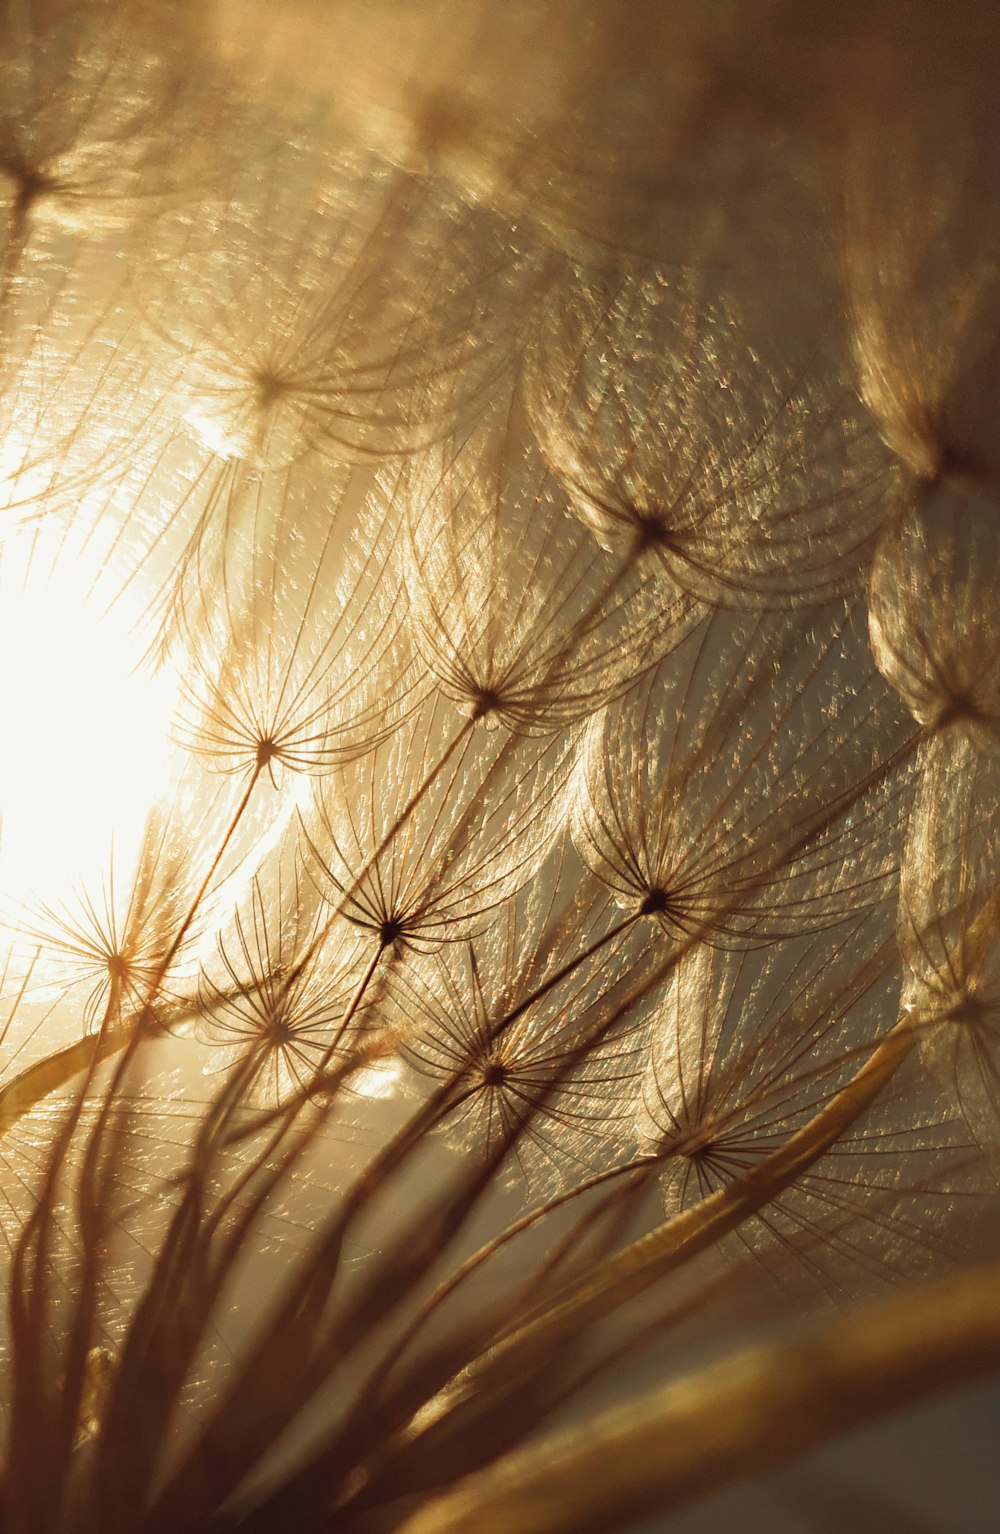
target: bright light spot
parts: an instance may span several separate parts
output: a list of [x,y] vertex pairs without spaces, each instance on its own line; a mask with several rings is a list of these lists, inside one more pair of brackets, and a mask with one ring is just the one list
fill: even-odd
[[386,1099],[394,1097],[403,1072],[397,1060],[387,1059],[368,1066],[356,1073],[351,1079],[351,1090],[363,1096],[374,1099]]
[[64,558],[55,566],[28,538],[5,543],[0,560],[0,894],[3,906],[70,902],[83,888],[96,898],[113,862],[126,882],[134,868],[148,814],[165,784],[175,677],[166,671],[154,676],[135,669],[138,645],[132,629],[136,613],[120,603],[109,610],[87,596],[98,572],[83,559]]

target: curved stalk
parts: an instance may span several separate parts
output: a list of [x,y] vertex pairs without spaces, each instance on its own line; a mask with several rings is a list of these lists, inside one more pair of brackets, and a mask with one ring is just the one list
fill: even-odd
[[1000,1264],[993,1263],[925,1288],[872,1305],[798,1338],[744,1349],[629,1406],[593,1418],[575,1430],[521,1450],[474,1477],[405,1522],[399,1534],[509,1534],[613,1534],[650,1515],[675,1510],[704,1492],[778,1465],[835,1434],[956,1385],[987,1378],[1000,1368]]
[[[548,1345],[602,1319],[690,1259],[700,1254],[779,1196],[824,1155],[878,1097],[917,1044],[923,1028],[920,1018],[906,1013],[869,1055],[864,1064],[801,1129],[755,1166],[702,1201],[676,1215],[608,1260],[594,1273],[562,1290],[551,1302],[498,1341],[489,1354],[490,1366],[498,1359]],[[969,930],[967,942],[975,948],[989,942],[1000,913],[1000,888],[986,904]],[[467,1385],[456,1391],[454,1387],[439,1398],[438,1409],[443,1414]]]

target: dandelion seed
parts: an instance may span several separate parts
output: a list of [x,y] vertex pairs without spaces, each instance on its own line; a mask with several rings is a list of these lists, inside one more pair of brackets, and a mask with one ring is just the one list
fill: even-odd
[[[163,262],[145,278],[148,321],[185,345],[189,421],[211,452],[277,468],[318,447],[336,459],[373,460],[431,442],[488,393],[509,365],[504,332],[529,273],[499,224],[370,155],[345,149],[337,159],[276,143],[249,164],[241,152],[228,200],[167,221],[158,232],[159,251],[174,253],[174,272]],[[266,249],[259,242],[262,228],[269,232]]]
[[[983,104],[972,100],[967,118],[946,136],[937,131],[938,113],[950,114],[953,85],[946,72],[928,81],[926,116],[907,110],[894,114],[889,134],[875,147],[867,132],[852,131],[844,158],[845,272],[860,390],[886,443],[916,480],[932,481],[951,468],[978,470],[992,461],[993,426],[987,402],[996,382],[991,339],[997,280],[992,186],[994,171],[985,161],[978,117]],[[970,197],[971,186],[982,187],[982,195]]]
[[[627,908],[654,917],[671,938],[736,944],[822,928],[886,897],[892,890],[898,854],[894,830],[915,747],[892,708],[882,716],[887,757],[871,766],[869,726],[877,685],[871,676],[853,697],[837,691],[833,678],[857,644],[856,625],[829,616],[818,625],[814,645],[801,646],[778,619],[735,620],[718,615],[693,635],[657,673],[651,673],[623,702],[610,705],[588,725],[581,749],[574,807],[574,836],[584,858]],[[837,696],[836,713],[819,728],[799,731],[794,723],[819,706],[827,687]]]
[[[750,1170],[810,1119],[850,1076],[872,1042],[895,1016],[896,956],[884,910],[880,920],[847,923],[831,943],[811,938],[753,953],[728,953],[701,946],[686,955],[672,975],[661,1007],[654,1018],[640,1114],[641,1144],[664,1160],[656,1171],[668,1214],[696,1203]],[[733,1246],[783,1283],[794,1267],[832,1293],[845,1293],[874,1282],[897,1282],[905,1273],[945,1259],[947,1248],[936,1236],[932,1212],[955,1198],[968,1149],[954,1121],[923,1116],[898,1083],[893,1103],[870,1113],[739,1232]],[[905,1199],[897,1185],[904,1166],[912,1176]]]
[[545,735],[572,725],[622,690],[697,620],[699,609],[679,592],[666,591],[602,552],[568,516],[563,496],[533,448],[515,403],[511,402],[461,444],[445,443],[408,464],[386,481],[387,492],[405,505],[408,537],[407,581],[421,652],[442,689],[472,715],[520,734]]
[[90,234],[129,223],[168,194],[172,184],[165,126],[173,121],[177,134],[189,125],[178,112],[185,64],[168,48],[141,51],[131,27],[135,7],[127,0],[114,17],[86,3],[22,14],[6,22],[0,98],[0,185],[10,202],[6,279],[19,270],[35,226],[47,223]]
[[[386,947],[398,944],[419,950],[466,939],[536,871],[561,825],[562,797],[570,767],[573,743],[557,740],[540,746],[527,742],[516,751],[495,734],[464,734],[456,750],[447,758],[440,743],[449,725],[449,705],[435,696],[367,760],[322,781],[315,828],[308,828],[318,878],[341,915]],[[434,775],[433,765],[445,760],[445,770]]]
[[231,558],[223,592],[208,588],[181,595],[185,625],[194,635],[188,670],[186,721],[180,729],[181,742],[214,769],[253,778],[265,773],[274,785],[283,772],[314,774],[369,751],[388,735],[416,700],[413,695],[421,678],[403,642],[408,608],[390,559],[392,524],[374,528],[349,505],[351,475],[314,477],[299,469],[254,477],[239,487],[249,546],[245,559]]
[[964,477],[950,475],[919,493],[915,502],[883,536],[871,573],[869,603],[872,650],[878,667],[903,698],[917,721],[932,730],[958,732],[980,751],[996,752],[1000,735],[1000,617],[996,596],[996,578],[1000,565],[1000,518],[994,500]]
[[715,605],[770,608],[820,600],[854,584],[872,549],[874,529],[889,514],[888,461],[832,360],[816,356],[797,370],[754,349],[731,299],[705,292],[707,277],[689,269],[675,273],[636,265],[621,272],[568,271],[560,306],[550,305],[529,373],[528,407],[543,450],[578,512],[598,536],[655,565],[663,581]]
[[[487,933],[463,946],[452,944],[392,975],[392,1011],[399,1016],[404,1054],[416,1075],[440,1080],[458,1076],[456,1113],[445,1120],[446,1129],[461,1136],[471,1153],[491,1154],[503,1137],[516,1141],[514,1156],[519,1171],[535,1184],[542,1172],[576,1176],[618,1155],[622,1112],[637,1066],[623,994],[635,980],[636,947],[608,909],[608,898],[599,884],[577,886],[565,877],[573,863],[563,847],[546,868],[547,877],[505,905]],[[557,986],[551,983],[569,967],[570,971]]]
[[203,975],[200,991],[201,1031],[211,1042],[215,1070],[222,1072],[251,1065],[247,1094],[277,1104],[306,1089],[320,1071],[328,1066],[338,1045],[346,1052],[342,1022],[360,975],[359,952],[341,947],[334,964],[315,955],[315,939],[323,919],[323,908],[296,866],[283,878],[280,859],[277,875],[255,876],[248,900],[236,912],[230,927],[217,937],[217,961]]
[[[182,675],[170,801],[153,809],[143,850],[79,900],[65,889],[17,913],[0,984],[0,1239],[5,1243],[0,1524],[13,1533],[372,1530],[621,1523],[721,1473],[719,1417],[781,1454],[799,1425],[758,1411],[757,1386],[829,1423],[816,1358],[846,1339],[838,1423],[885,1394],[884,1360],[903,1395],[930,1357],[954,1379],[996,1354],[995,1305],[981,1285],[863,1317],[801,1349],[792,1342],[686,1374],[679,1357],[753,1319],[767,1278],[782,1326],[813,1288],[848,1306],[868,1287],[996,1255],[996,658],[992,632],[994,425],[991,35],[946,44],[917,5],[905,45],[859,12],[817,51],[747,8],[573,7],[575,28],[477,5],[443,34],[437,7],[340,6],[335,50],[317,6],[254,14],[254,76],[313,26],[317,91],[246,92],[204,65],[203,20],[153,4],[13,6],[0,21],[0,504],[82,581],[143,610],[128,641]],[[824,245],[830,174],[864,137],[866,167],[848,164],[848,283],[863,413],[842,374]],[[661,1362],[676,1375],[672,1407],[618,1433],[592,1406]],[[571,1409],[614,1474],[600,1505],[551,1456],[550,1423]],[[83,781],[81,738],[66,731],[49,752],[60,798]],[[680,1426],[663,1476],[636,1447],[661,1422]],[[388,157],[351,142],[345,123],[367,99],[368,147],[407,124]],[[7,751],[32,737],[27,705],[6,709]],[[327,111],[332,58],[351,88]],[[760,270],[751,222],[782,260]],[[20,667],[25,626],[15,621],[6,665]],[[885,1318],[897,1346],[870,1348]],[[870,563],[869,612],[854,595]]]
[[923,753],[923,770],[907,830],[901,881],[898,933],[904,968],[902,1005],[918,1027],[922,1058],[937,1077],[947,1082],[950,1098],[979,1144],[994,1148],[1000,1131],[1000,946],[997,941],[995,824],[998,787],[995,755],[981,756],[961,733],[946,733],[928,740]]

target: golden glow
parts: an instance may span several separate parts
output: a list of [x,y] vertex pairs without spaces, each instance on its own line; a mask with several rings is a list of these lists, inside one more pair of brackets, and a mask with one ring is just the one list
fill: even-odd
[[0,576],[0,897],[4,907],[64,901],[74,891],[96,892],[112,867],[126,874],[133,867],[149,810],[165,783],[175,677],[165,669],[154,676],[136,668],[135,612],[122,601],[107,609],[89,593],[98,572],[87,558],[63,556],[56,563],[37,539],[26,538],[4,545]]
[[360,1071],[351,1081],[351,1089],[359,1095],[371,1099],[383,1099],[390,1100],[396,1096],[402,1077],[402,1069],[398,1060],[386,1059],[374,1063]]

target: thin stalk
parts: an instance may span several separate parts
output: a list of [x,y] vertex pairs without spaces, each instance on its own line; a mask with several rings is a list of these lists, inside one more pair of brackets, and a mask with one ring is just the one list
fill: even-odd
[[[742,1176],[667,1221],[603,1264],[596,1272],[565,1289],[543,1309],[492,1345],[489,1364],[514,1352],[539,1349],[605,1317],[681,1265],[706,1250],[785,1191],[825,1154],[881,1093],[919,1041],[924,1025],[918,1016],[906,1013],[880,1042],[863,1065],[799,1131]],[[967,933],[966,945],[978,951],[992,940],[1000,913],[1000,888],[985,905]],[[461,1391],[446,1392],[438,1404],[443,1413],[456,1396],[472,1386],[462,1386]]]
[[371,958],[367,965],[352,996],[349,1004],[317,1068],[319,1072],[326,1069],[364,997],[387,946],[385,942],[379,941]]
[[[850,1084],[794,1141],[753,1170],[753,1174],[671,1221],[602,1265],[592,1283],[584,1279],[566,1287],[550,1303],[504,1334],[495,1332],[479,1346],[483,1350],[463,1361],[462,1383],[442,1381],[438,1395],[421,1406],[419,1429],[412,1420],[408,1436],[415,1436],[461,1403],[467,1393],[481,1390],[480,1375],[496,1361],[502,1371],[515,1347],[536,1358],[550,1334],[558,1341],[576,1335],[592,1316],[608,1313],[656,1281],[662,1273],[715,1243],[719,1237],[778,1193],[828,1147],[882,1087],[915,1042],[919,1028],[912,1019],[904,1019]],[[676,964],[681,954],[673,952],[626,1002],[624,1011],[638,1003]],[[755,1203],[741,1196],[748,1180],[757,1197]],[[771,1185],[760,1185],[769,1167],[775,1170]],[[689,937],[681,947],[681,953],[694,945],[697,939]],[[782,1163],[786,1177],[778,1179],[775,1163]],[[621,1274],[620,1268],[634,1265],[638,1272]],[[819,1143],[805,1144],[810,1129]],[[798,1161],[787,1165],[797,1147]],[[589,1302],[591,1315],[584,1312],[584,1301]]]
[[513,1351],[537,1350],[601,1319],[692,1258],[716,1245],[720,1239],[781,1194],[817,1161],[876,1099],[918,1041],[919,1027],[911,1016],[903,1017],[876,1048],[862,1067],[801,1130],[755,1167],[699,1203],[679,1213],[607,1261],[597,1272],[570,1286],[543,1310],[493,1346],[490,1362]]
[[587,948],[563,965],[500,1019],[492,1036],[497,1038],[535,1004],[574,973],[577,969],[628,930],[647,913],[640,909],[624,918],[601,937],[592,942]]
[[[327,922],[322,926],[291,973],[290,980],[294,982],[322,948],[334,926],[370,871],[405,826],[477,723],[477,716],[472,716],[465,721],[437,761],[430,769],[407,803],[385,833],[362,869],[348,886],[341,890],[339,899]],[[322,865],[321,851],[310,841],[310,846]]]
[[743,1349],[628,1406],[596,1416],[576,1429],[513,1453],[424,1508],[403,1524],[400,1534],[508,1534],[614,1534],[654,1514],[672,1511],[716,1488],[783,1463],[837,1433],[954,1386],[990,1377],[1000,1366],[1000,1264],[992,1263],[930,1286],[874,1304],[799,1337]]
[[0,1089],[0,1140],[4,1137],[23,1117],[53,1093],[65,1086],[79,1074],[122,1047],[128,1035],[122,1032],[109,1030],[89,1035],[29,1066]]
[[155,996],[182,944],[210,885],[217,872],[226,850],[250,802],[254,789],[263,770],[263,763],[258,763],[254,768],[251,777],[191,904],[186,915],[181,923],[150,987],[151,996]]
[[[89,1035],[33,1064],[0,1089],[0,1139],[26,1114],[54,1092],[65,1086],[83,1071],[90,1073],[99,1062],[127,1048],[136,1028],[128,1024],[112,1026],[110,1019],[116,1009],[114,986],[103,1024],[97,1033]],[[147,1003],[133,1014],[132,1024],[146,1015],[178,951],[248,805],[261,770],[259,765],[255,770],[192,903],[150,985]],[[113,1098],[117,1078],[108,1098]]]
[[384,1381],[409,1346],[429,1320],[468,1279],[510,1242],[562,1207],[599,1187],[627,1175],[647,1172],[664,1158],[648,1155],[606,1170],[553,1197],[529,1212],[476,1252],[456,1269],[448,1279],[438,1286],[366,1380],[363,1388],[359,1393],[359,1401],[366,1402]]

